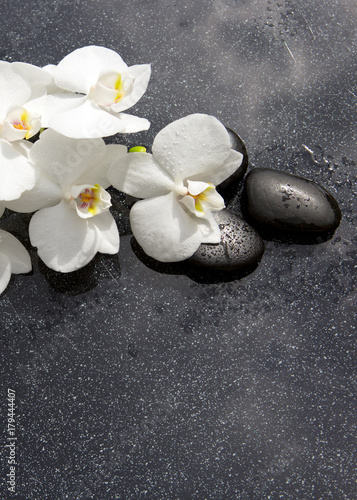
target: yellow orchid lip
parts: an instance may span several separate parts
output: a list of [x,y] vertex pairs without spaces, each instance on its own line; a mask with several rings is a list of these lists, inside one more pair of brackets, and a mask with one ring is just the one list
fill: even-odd
[[18,130],[27,131],[27,133],[25,136],[26,139],[28,139],[30,135],[31,126],[29,118],[29,114],[25,109],[20,116],[19,118],[15,119],[12,120],[11,123],[14,128]]
[[22,119],[20,120],[22,121],[16,120],[12,121],[12,124],[15,129],[22,130],[28,130],[29,128],[28,124]]
[[121,101],[125,95],[124,87],[121,75],[119,72],[116,82],[115,80],[114,88],[117,92],[115,97],[114,102],[117,103]]
[[96,212],[96,207],[98,200],[98,196],[95,188],[85,188],[83,192],[80,193],[78,197],[79,199],[79,208],[82,209],[86,209],[94,215]]
[[210,199],[210,194],[212,190],[215,190],[215,188],[211,183],[205,190],[198,194],[193,194],[188,191],[188,195],[189,195],[194,199],[195,203],[195,209],[200,212],[204,214],[204,208],[202,204]]
[[187,183],[188,187],[185,195],[179,200],[185,205],[187,209],[198,217],[204,217],[208,211],[219,211],[225,207],[223,199],[216,190],[215,186],[213,184],[199,181],[192,181],[188,180]]
[[29,112],[24,108],[20,107],[16,107],[10,111],[4,122],[3,131],[3,137],[10,142],[15,140],[24,139],[29,139],[35,135],[40,129],[41,124],[39,116],[34,115]]
[[100,185],[96,184],[94,185],[90,185],[74,186],[72,189],[71,205],[76,209],[78,215],[82,218],[89,218],[109,210],[111,205],[110,196]]
[[129,91],[130,92],[133,85],[133,80],[120,74],[122,73],[112,72],[101,76],[91,90],[90,95],[98,105],[106,107],[116,104],[123,100]]

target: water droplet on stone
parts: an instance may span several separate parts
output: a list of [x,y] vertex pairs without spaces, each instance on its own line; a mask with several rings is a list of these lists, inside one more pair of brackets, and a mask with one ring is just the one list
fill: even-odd
[[250,268],[258,263],[262,256],[264,251],[264,244],[262,239],[254,228],[237,215],[229,210],[224,209],[212,214],[219,226],[221,231],[221,240],[219,244],[202,244],[189,260],[196,265],[205,267],[208,269],[225,270],[242,269]]

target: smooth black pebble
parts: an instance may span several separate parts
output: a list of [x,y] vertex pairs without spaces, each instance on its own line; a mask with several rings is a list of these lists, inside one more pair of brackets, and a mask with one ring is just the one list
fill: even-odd
[[189,260],[196,265],[206,267],[207,269],[226,270],[244,269],[256,265],[260,260],[264,252],[264,242],[256,230],[236,214],[226,209],[212,213],[221,230],[221,240],[219,244],[202,244]]
[[336,229],[340,223],[342,216],[338,203],[328,191],[315,182],[291,174],[271,169],[257,168],[250,171],[245,180],[245,193],[248,213],[251,218],[260,225],[270,227],[281,230],[316,233],[330,232]]

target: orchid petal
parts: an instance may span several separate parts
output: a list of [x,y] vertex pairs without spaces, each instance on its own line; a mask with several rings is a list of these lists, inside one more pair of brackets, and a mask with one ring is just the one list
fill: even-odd
[[169,192],[174,186],[173,180],[165,170],[159,165],[151,154],[145,153],[129,153],[121,156],[113,162],[109,170],[108,176],[110,181],[114,187],[132,196],[140,198],[148,198],[156,196],[160,196]]
[[97,235],[100,242],[100,245],[97,252],[108,254],[114,254],[118,253],[119,249],[119,234],[117,226],[115,220],[110,212],[105,212],[89,220],[89,224],[97,230]]
[[104,47],[96,46],[88,46],[77,49],[62,59],[54,71],[55,82],[59,87],[72,92],[80,92],[85,94],[89,93],[91,86],[95,84],[104,70],[107,72],[122,72],[126,70],[127,66],[119,55],[114,51]]
[[34,168],[26,157],[21,154],[9,143],[1,139],[0,142],[0,177],[1,181],[0,186],[0,200],[4,201],[18,199],[23,191],[33,189],[35,182],[35,172]]
[[150,122],[147,119],[128,114],[124,113],[120,113],[117,115],[120,120],[121,129],[117,133],[134,133],[146,130],[148,130],[150,126]]
[[215,211],[219,211],[225,208],[225,204],[223,199],[221,195],[212,187],[205,190],[199,197],[200,203],[205,213]]
[[44,66],[43,65],[42,69],[50,73],[53,79],[53,74],[56,67],[58,67],[54,64],[48,64]]
[[190,176],[190,180],[200,179],[200,180],[204,179],[207,183],[211,183],[215,186],[217,186],[231,175],[238,169],[241,164],[243,159],[243,155],[239,152],[234,150],[230,150],[229,154],[225,161],[214,169],[213,168],[210,172],[206,171],[203,175],[196,175]]
[[[173,177],[176,182],[180,182],[187,178],[191,178],[198,174],[205,174],[220,167],[225,162],[229,155],[231,147],[230,140],[227,130],[215,117],[201,114],[193,114],[173,122],[160,131],[155,138],[152,147],[152,151],[156,159]],[[201,175],[201,180],[206,180],[204,175]]]
[[61,134],[68,137],[75,138],[94,138],[105,137],[119,133],[132,133],[148,129],[150,125],[148,120],[122,113],[115,115],[103,109],[90,100],[86,100],[81,105],[54,116],[49,122],[49,126]]
[[51,74],[47,71],[42,68],[27,63],[19,62],[12,62],[11,65],[11,69],[15,72],[22,76],[25,81],[30,85],[31,89],[31,95],[30,99],[34,99],[41,96],[46,93],[47,86],[52,82],[53,78]]
[[105,157],[106,146],[102,139],[84,139],[80,141],[75,139],[69,138],[59,134],[53,130],[49,129],[40,134],[40,138],[32,147],[30,153],[30,158],[32,162],[44,172],[65,191],[80,178],[85,179],[84,173],[92,171],[90,170],[100,163],[101,159]]
[[110,110],[117,113],[129,108],[138,102],[146,91],[150,79],[151,73],[151,66],[148,64],[144,64],[140,65],[135,65],[128,68],[123,74],[123,78],[127,77],[133,80],[132,88],[130,92],[125,93],[124,97],[116,104],[110,105]]
[[22,62],[12,62],[11,65],[11,69],[20,75],[31,87],[40,85],[45,86],[51,83],[53,77],[50,72],[43,68],[30,64]]
[[179,199],[180,202],[186,207],[188,211],[194,214],[195,214],[195,201],[193,197],[189,195],[186,195]]
[[11,143],[12,148],[13,148],[17,151],[23,156],[27,158],[29,158],[29,153],[33,145],[31,142],[24,140],[18,140],[20,141],[15,141]]
[[55,94],[45,95],[36,99],[27,102],[25,106],[28,111],[38,115],[41,117],[41,123],[42,127],[48,127],[51,119],[59,114],[80,106],[88,98],[81,95],[67,93],[67,91]]
[[154,198],[139,201],[135,203],[130,213],[130,220],[133,233],[139,244],[148,255],[162,262],[171,262],[180,261],[190,257],[198,248],[202,240],[202,234],[198,225],[194,219],[187,214],[184,208],[177,200],[177,195],[173,192],[166,195]]
[[133,133],[148,129],[151,123],[144,118],[128,115],[123,113],[113,114],[103,109],[90,100],[87,100],[79,106],[54,116],[49,122],[49,126],[61,134],[66,136],[78,139],[89,138],[107,137],[119,133]]
[[105,189],[109,187],[110,183],[108,180],[108,172],[111,165],[113,161],[126,154],[127,150],[126,146],[122,145],[112,144],[110,145],[106,145],[105,154],[101,160],[96,163],[80,177],[76,179],[76,183],[81,184],[98,184]]
[[23,192],[19,198],[5,203],[6,207],[14,211],[22,213],[29,213],[37,210],[55,205],[60,202],[63,197],[62,189],[45,174],[40,169],[35,169],[35,185],[31,190]]
[[30,222],[29,230],[31,243],[38,248],[38,255],[48,267],[54,270],[66,273],[71,272],[83,267],[92,260],[98,250],[100,243],[96,230],[84,219],[78,217],[76,211],[72,209],[66,201],[63,201],[54,207],[46,208],[39,211],[34,214]]
[[195,196],[197,196],[204,192],[204,191],[210,187],[210,184],[200,181],[195,181],[187,180],[188,191],[190,195]]
[[205,217],[197,219],[198,224],[202,235],[202,239],[201,243],[218,244],[221,240],[221,234],[219,226],[210,212],[205,213]]
[[11,264],[9,259],[8,256],[1,252],[0,253],[0,294],[2,294],[6,288],[10,280],[11,276]]
[[[53,94],[64,93],[68,94],[68,92],[63,89],[62,89],[55,84],[53,75],[55,70],[57,66],[53,64],[49,64],[45,66],[42,69],[48,72],[51,76],[51,82],[46,86],[47,92],[48,95]],[[79,97],[81,96],[76,96]]]
[[23,78],[11,69],[11,64],[2,66],[0,76],[0,123],[4,120],[10,108],[16,105],[21,105],[30,99],[31,91],[30,87]]
[[15,274],[23,273],[27,273],[31,271],[32,267],[31,260],[29,254],[26,249],[19,240],[10,233],[4,230],[0,230],[0,250],[1,254],[5,254],[8,258],[10,262],[11,266],[11,272]]

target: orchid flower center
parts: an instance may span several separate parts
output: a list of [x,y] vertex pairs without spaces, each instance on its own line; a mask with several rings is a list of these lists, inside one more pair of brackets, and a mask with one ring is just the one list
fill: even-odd
[[116,81],[114,83],[114,88],[116,91],[115,99],[114,102],[116,103],[122,100],[125,94],[123,82],[121,74],[118,74]]
[[224,201],[223,199],[216,190],[214,184],[198,181],[193,181],[187,180],[187,189],[182,185],[180,193],[178,190],[178,194],[181,194],[180,202],[184,204],[187,209],[198,217],[204,217],[207,212],[218,211],[225,207]]
[[104,212],[108,211],[111,204],[109,193],[97,184],[95,185],[90,185],[72,186],[70,203],[76,210],[78,215],[82,218],[89,218]]
[[12,124],[14,128],[20,130],[24,130],[28,131],[30,129],[30,125],[28,120],[27,117],[27,113],[23,113],[20,118],[21,119],[16,119],[12,121]]
[[97,105],[105,107],[114,105],[118,103],[132,90],[133,84],[133,80],[118,72],[111,72],[103,75],[99,78],[96,84],[92,89],[89,96],[94,100]]
[[34,136],[40,130],[41,124],[39,117],[31,114],[24,108],[20,107],[15,107],[7,116],[4,122],[3,131],[3,138],[9,141],[12,141],[24,139],[28,139]]

